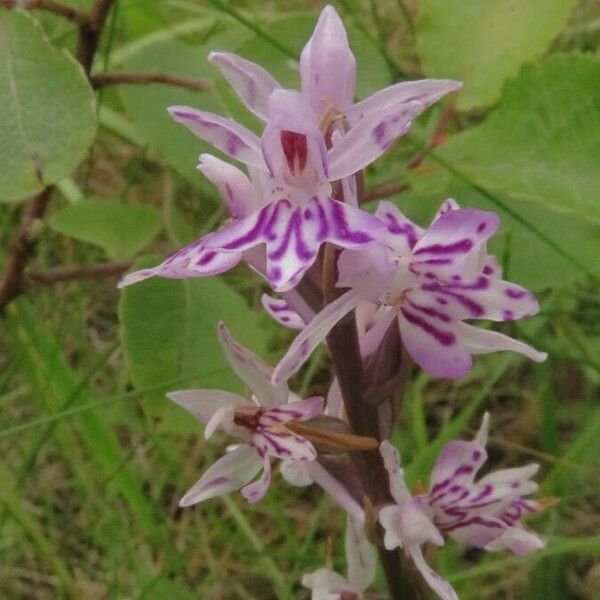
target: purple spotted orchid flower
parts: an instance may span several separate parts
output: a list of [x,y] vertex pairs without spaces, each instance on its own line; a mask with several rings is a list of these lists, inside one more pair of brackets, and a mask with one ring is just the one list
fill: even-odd
[[424,231],[407,219],[393,203],[381,202],[375,215],[388,224],[387,234],[380,239],[381,243],[365,248],[361,252],[343,251],[338,262],[338,287],[351,288],[319,313],[297,337],[275,370],[274,381],[286,380],[301,366],[308,356],[341,318],[362,302],[369,302],[378,309],[374,320],[382,330],[397,320],[404,346],[416,363],[433,376],[456,379],[465,375],[472,367],[472,355],[503,350],[516,351],[536,361],[544,360],[546,355],[521,342],[497,332],[476,327],[465,323],[466,319],[513,320],[536,314],[540,307],[533,295],[522,287],[502,279],[500,267],[492,256],[487,255],[486,242],[499,228],[499,217],[494,213],[473,209],[462,209],[452,200],[446,200],[429,227]]
[[[209,58],[220,70],[249,109],[267,124],[261,138],[234,121],[185,106],[175,106],[168,109],[173,118],[226,154],[244,163],[254,174],[253,181],[260,180],[259,190],[253,190],[239,173],[231,174],[221,165],[216,175],[207,168],[200,169],[219,186],[224,197],[228,194],[228,177],[243,209],[232,214],[234,221],[179,251],[158,267],[127,276],[122,286],[153,275],[165,277],[204,276],[222,272],[238,263],[243,253],[264,245],[265,253],[258,261],[263,267],[258,269],[278,291],[292,289],[314,261],[322,243],[329,242],[345,248],[359,248],[372,243],[386,228],[378,219],[356,208],[354,175],[381,155],[400,136],[407,132],[414,118],[444,95],[459,88],[459,82],[447,80],[427,80],[395,84],[353,105],[357,69],[343,25],[334,9],[328,5],[322,12],[314,33],[302,53],[300,64],[302,92],[286,90],[261,67],[231,53],[212,53]],[[331,197],[331,183],[341,180],[345,203]]]
[[[317,454],[311,442],[290,430],[294,422],[308,420],[320,414],[325,403],[322,397],[314,397],[301,400],[291,393],[286,384],[274,386],[271,382],[271,369],[256,356],[235,342],[222,322],[219,326],[219,338],[224,352],[233,369],[252,391],[251,400],[221,390],[186,390],[169,393],[168,397],[188,411],[206,425],[204,437],[209,438],[218,428],[241,439],[242,443],[232,449],[209,468],[180,501],[180,506],[188,506],[242,488],[242,493],[249,502],[255,502],[261,499],[267,491],[271,476],[271,459],[276,458],[286,461],[310,462],[316,460]],[[262,475],[255,481],[251,482],[262,469]]]
[[376,571],[377,555],[375,549],[368,540],[365,534],[362,524],[348,517],[347,522],[345,540],[345,548],[347,567],[347,578],[329,569],[320,569],[304,576],[302,582],[303,586],[311,590],[311,600],[362,600],[365,589],[372,583]]
[[535,534],[525,529],[521,522],[522,516],[540,511],[542,504],[525,498],[539,487],[529,479],[538,471],[538,465],[534,464],[519,468],[505,469],[490,473],[476,482],[475,477],[487,457],[485,448],[489,425],[489,416],[486,412],[479,432],[472,442],[458,440],[450,442],[444,447],[431,473],[429,492],[413,497],[405,484],[398,452],[389,442],[383,441],[380,449],[389,478],[391,495],[396,503],[380,509],[379,520],[385,531],[384,544],[387,549],[402,548],[410,555],[432,589],[445,600],[453,600],[458,597],[450,584],[441,578],[425,563],[421,547],[426,542],[443,545],[443,535],[448,535],[464,545],[492,551],[507,549],[518,555],[523,555],[544,547],[544,542]]

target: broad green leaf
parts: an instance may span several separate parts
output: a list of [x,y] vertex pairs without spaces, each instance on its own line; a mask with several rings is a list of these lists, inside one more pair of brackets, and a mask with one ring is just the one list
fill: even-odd
[[525,67],[516,79],[507,84],[498,109],[489,116],[483,124],[455,137],[452,141],[441,148],[438,153],[480,184],[492,190],[509,194],[520,207],[520,200],[535,200],[550,208],[574,213],[591,220],[600,221],[600,76],[600,58],[574,54],[555,56],[538,65]]
[[[239,342],[260,354],[265,354],[266,336],[259,326],[259,312],[251,310],[243,298],[219,278],[173,280],[153,278],[122,290],[119,308],[122,341],[131,378],[137,390],[182,378],[181,389],[197,387],[243,391],[243,385],[235,375],[224,357],[218,342],[216,328],[219,321],[224,321]],[[198,431],[198,424],[161,394],[150,395],[144,405],[149,415],[162,419],[164,428],[179,431]],[[145,259],[137,262],[135,269],[155,264],[157,259]]]
[[419,7],[419,17],[417,23],[417,36],[420,56],[424,71],[430,77],[454,78],[464,81],[465,85],[458,98],[458,108],[465,109],[491,105],[498,99],[503,82],[509,77],[515,75],[521,65],[542,54],[566,24],[575,0],[422,0]]
[[160,210],[155,207],[137,204],[126,204],[115,200],[105,199],[91,199],[67,206],[55,213],[50,220],[50,226],[53,230],[78,240],[100,246],[112,258],[120,258],[131,257],[150,243],[160,230],[161,226]]
[[2,111],[0,122],[0,201],[17,201],[36,193],[70,174],[85,156],[95,134],[96,128],[93,92],[79,64],[67,53],[54,48],[45,36],[41,28],[29,15],[17,10],[8,11],[1,9],[0,14],[0,104]]
[[[362,98],[389,84],[391,77],[388,66],[376,47],[360,30],[346,22],[350,45],[357,59],[357,96]],[[263,38],[258,35],[238,46],[237,52],[243,57],[256,62],[265,68],[284,85],[294,88],[299,88],[299,77],[298,64],[276,49]],[[293,16],[287,16],[273,22],[264,28],[267,33],[295,52],[299,60],[301,51],[311,35],[318,17],[316,13],[300,13]]]
[[[215,195],[214,188],[196,168],[199,155],[204,152],[218,153],[210,146],[173,121],[166,111],[168,107],[174,105],[189,105],[200,109],[218,113],[223,112],[212,94],[204,92],[197,92],[166,85],[152,84],[144,86],[124,85],[118,88],[129,116],[150,147],[157,151],[159,155],[181,175],[193,185],[209,194]],[[146,46],[123,64],[123,70],[139,72],[156,71],[197,79],[211,79],[215,74],[215,70],[207,61],[208,49],[203,46],[192,46],[176,40],[171,40]]]

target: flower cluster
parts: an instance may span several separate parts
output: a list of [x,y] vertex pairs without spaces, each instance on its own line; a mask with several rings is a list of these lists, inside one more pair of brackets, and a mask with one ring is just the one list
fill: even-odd
[[[360,600],[375,575],[375,551],[363,530],[375,517],[381,525],[380,553],[402,548],[438,595],[447,600],[457,597],[452,587],[426,564],[422,548],[425,543],[444,544],[445,537],[485,550],[507,549],[521,555],[541,547],[544,543],[520,523],[523,516],[540,510],[541,504],[526,497],[537,489],[531,479],[538,466],[496,471],[476,481],[476,474],[485,461],[488,415],[473,442],[451,441],[443,449],[431,473],[428,493],[412,495],[405,483],[397,450],[376,430],[366,435],[350,417],[356,413],[343,383],[344,365],[338,366],[328,396],[302,399],[289,390],[288,380],[343,321],[354,323],[358,358],[365,365],[377,359],[387,337],[396,335],[396,362],[410,359],[433,377],[457,379],[469,373],[476,355],[509,349],[541,362],[547,355],[504,334],[468,323],[472,320],[511,321],[536,314],[539,304],[528,290],[503,279],[500,266],[486,246],[501,224],[496,213],[461,207],[452,199],[445,200],[426,230],[412,222],[391,202],[381,202],[373,215],[360,209],[361,172],[410,130],[412,121],[432,104],[462,85],[452,80],[426,80],[397,83],[355,103],[356,65],[342,22],[333,7],[327,5],[300,57],[300,90],[286,89],[262,67],[230,53],[213,52],[209,57],[245,105],[264,123],[260,137],[231,119],[186,106],[170,107],[171,117],[220,151],[245,165],[246,172],[210,154],[201,154],[198,169],[217,187],[229,216],[222,226],[173,254],[158,266],[125,275],[121,287],[155,276],[167,278],[204,277],[222,273],[243,261],[262,276],[279,296],[263,295],[263,307],[278,323],[300,332],[274,369],[236,342],[222,323],[218,336],[227,359],[248,390],[247,398],[221,390],[183,390],[167,395],[205,424],[206,438],[218,430],[238,439],[180,500],[184,507],[240,489],[250,503],[266,495],[271,479],[273,459],[280,459],[282,476],[292,485],[319,485],[349,514],[346,540],[347,578],[325,568],[305,576],[302,584],[311,590],[313,600]],[[368,482],[353,456],[368,452],[379,475],[369,474]],[[327,270],[340,293],[327,303],[322,281]],[[386,433],[393,427],[395,416],[371,404],[375,420],[387,419]],[[305,295],[301,281],[314,291],[312,299]],[[380,489],[373,495],[373,477],[379,476]],[[322,254],[335,257],[328,266]]]

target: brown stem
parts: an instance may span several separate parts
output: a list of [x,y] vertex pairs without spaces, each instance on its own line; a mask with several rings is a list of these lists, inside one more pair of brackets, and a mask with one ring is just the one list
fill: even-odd
[[86,74],[90,73],[92,65],[104,26],[107,17],[113,4],[113,0],[96,0],[89,14],[89,19],[84,23],[80,24],[79,31],[79,40],[76,57],[83,67]]
[[210,91],[212,87],[209,81],[202,80],[198,80],[156,72],[140,73],[122,72],[116,73],[104,73],[92,75],[90,78],[91,83],[94,88],[98,88],[110,85],[128,84],[143,85],[154,83],[160,83],[191,90],[204,92]]
[[[432,149],[441,144],[444,138],[444,132],[447,125],[456,114],[454,103],[450,102],[444,107],[437,122],[428,145],[428,149]],[[426,156],[426,152],[419,152],[408,164],[408,168],[412,170],[418,167],[422,162]]]
[[[354,314],[352,313],[339,322],[326,338],[335,372],[338,379],[350,425],[356,434],[374,438],[378,440],[382,439],[379,423],[378,407],[368,403],[364,395],[365,374],[359,348],[358,335]],[[350,455],[366,493],[375,509],[394,500],[390,497],[388,480],[381,456],[377,450],[351,452]],[[420,598],[414,586],[408,584],[404,574],[407,570],[403,564],[398,551],[389,551],[379,545],[378,551],[385,571],[389,589],[393,600],[403,600],[409,598]],[[338,251],[329,244],[325,247],[323,273],[325,302],[329,303],[336,299],[343,291],[335,287],[337,276],[336,264]]]
[[18,229],[9,246],[2,279],[0,283],[0,310],[4,307],[21,292],[23,275],[26,264],[33,252],[37,242],[32,234],[32,228],[35,221],[41,218],[44,214],[54,187],[50,186],[29,200],[22,211],[20,223]]
[[386,198],[403,192],[409,189],[409,185],[403,182],[386,182],[371,189],[365,192],[361,200],[361,204],[374,200]]
[[44,285],[52,285],[59,283],[82,279],[96,279],[104,277],[120,276],[131,267],[134,261],[130,260],[117,261],[80,266],[75,266],[59,267],[47,269],[31,269],[27,271],[25,277],[28,282]]
[[27,10],[35,10],[46,11],[81,25],[85,24],[89,22],[89,16],[84,12],[63,3],[52,0],[0,0],[0,5],[9,9],[16,8]]

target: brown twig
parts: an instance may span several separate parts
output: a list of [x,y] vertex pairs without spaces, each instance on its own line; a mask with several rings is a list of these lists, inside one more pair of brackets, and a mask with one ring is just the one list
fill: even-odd
[[88,21],[79,25],[79,41],[76,56],[77,59],[83,67],[86,74],[90,73],[92,65],[104,26],[107,17],[113,4],[113,0],[97,0],[90,11]]
[[[445,138],[444,132],[446,127],[450,121],[456,114],[456,110],[453,102],[452,102],[445,105],[437,122],[427,147],[430,150],[441,144]],[[412,170],[418,167],[422,162],[426,156],[426,152],[419,152],[408,164],[408,169]]]
[[45,11],[56,15],[78,24],[83,25],[89,22],[89,15],[86,13],[66,4],[52,0],[0,0],[0,5],[9,9],[18,8],[26,10],[34,10]]
[[27,282],[44,285],[53,285],[57,283],[67,282],[82,279],[96,279],[105,277],[120,276],[130,268],[133,263],[132,259],[79,266],[67,266],[44,269],[31,269],[26,272],[25,277]]
[[403,182],[386,182],[371,189],[365,192],[361,200],[361,204],[371,201],[386,198],[403,192],[409,189],[409,185]]
[[35,221],[41,218],[44,214],[54,187],[50,186],[29,200],[22,211],[19,227],[9,246],[2,280],[0,282],[0,309],[3,308],[21,292],[23,280],[23,274],[26,264],[34,249],[36,244],[35,238],[32,234],[32,227]]
[[210,82],[198,79],[193,79],[156,72],[140,73],[122,72],[116,73],[104,73],[92,75],[90,78],[91,83],[94,88],[99,88],[111,85],[127,84],[144,85],[155,83],[160,83],[183,88],[195,91],[199,91],[203,92],[210,91],[212,87]]
[[[24,274],[27,263],[35,248],[36,242],[31,228],[35,221],[42,218],[45,212],[54,187],[50,185],[28,201],[22,211],[20,225],[8,249],[2,278],[0,282],[0,311],[23,290]],[[77,58],[88,76],[108,14],[114,0],[97,0],[88,15],[54,0],[0,0],[0,5],[10,8],[17,7],[32,10],[47,10],[79,24],[79,39]]]

